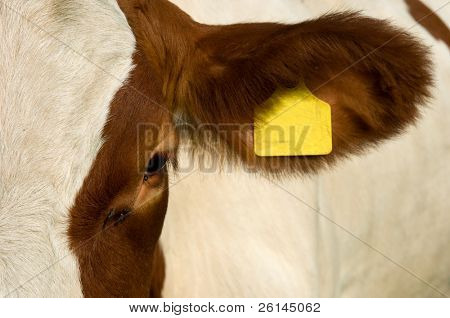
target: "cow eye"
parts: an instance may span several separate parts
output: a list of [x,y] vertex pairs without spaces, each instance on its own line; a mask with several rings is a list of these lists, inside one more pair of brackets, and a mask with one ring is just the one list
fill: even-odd
[[165,155],[159,154],[155,154],[149,161],[147,165],[146,171],[146,175],[152,175],[160,172],[166,166],[167,162],[167,158]]

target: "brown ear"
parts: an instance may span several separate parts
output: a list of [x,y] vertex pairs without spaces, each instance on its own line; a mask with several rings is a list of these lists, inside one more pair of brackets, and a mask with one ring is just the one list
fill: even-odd
[[210,26],[198,24],[174,5],[165,0],[136,0],[132,17],[130,21],[140,45],[149,62],[164,80],[164,94],[172,111],[184,113],[192,122],[213,124],[232,123],[252,123],[255,106],[262,104],[281,86],[289,87],[303,81],[315,95],[329,103],[332,109],[333,141],[332,155],[315,157],[293,157],[273,165],[276,158],[258,158],[244,136],[233,137],[229,134],[219,134],[219,138],[233,157],[261,171],[275,173],[312,172],[325,165],[334,162],[336,158],[359,152],[369,145],[374,145],[403,131],[406,126],[414,122],[419,114],[419,107],[428,95],[428,90],[432,80],[427,49],[410,35],[384,21],[361,16],[356,13],[346,12],[327,15],[317,19],[293,25],[267,23],[220,26]]

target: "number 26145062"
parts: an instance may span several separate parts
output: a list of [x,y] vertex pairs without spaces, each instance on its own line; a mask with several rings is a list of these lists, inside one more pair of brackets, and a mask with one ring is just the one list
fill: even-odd
[[264,312],[268,313],[275,312],[284,312],[297,313],[295,312],[303,313],[307,312],[308,313],[316,312],[320,312],[320,303],[259,303],[258,308],[258,312]]

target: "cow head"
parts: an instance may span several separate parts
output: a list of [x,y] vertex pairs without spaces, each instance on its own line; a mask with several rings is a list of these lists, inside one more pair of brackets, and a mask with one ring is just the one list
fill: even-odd
[[[118,0],[138,41],[134,57],[135,67],[128,80],[116,95],[110,109],[109,119],[103,131],[104,143],[72,207],[69,233],[72,249],[79,261],[84,296],[140,296],[157,295],[160,287],[161,267],[155,254],[167,207],[168,193],[167,162],[175,163],[180,132],[175,126],[180,118],[195,127],[204,124],[214,125],[227,124],[252,125],[255,107],[264,103],[280,87],[295,87],[301,80],[321,99],[327,101],[332,107],[333,152],[326,156],[277,158],[258,157],[254,154],[252,140],[245,134],[223,134],[216,130],[210,130],[218,142],[217,153],[233,162],[242,164],[259,173],[285,175],[313,173],[351,154],[357,154],[369,147],[398,134],[417,119],[420,105],[428,95],[428,89],[431,82],[430,67],[426,49],[409,35],[386,22],[350,13],[332,14],[294,25],[266,23],[214,26],[198,24],[167,0]],[[197,138],[199,148],[207,143],[204,138]]]

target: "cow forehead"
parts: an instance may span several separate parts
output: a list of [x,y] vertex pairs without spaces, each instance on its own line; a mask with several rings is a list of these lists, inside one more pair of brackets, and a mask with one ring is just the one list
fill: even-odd
[[[81,0],[64,1],[50,1],[10,2],[0,4],[0,56],[1,89],[0,94],[0,216],[1,240],[0,255],[4,261],[0,262],[0,270],[6,278],[0,282],[0,294],[13,291],[15,295],[76,295],[80,293],[76,267],[65,242],[68,211],[102,143],[101,132],[107,116],[111,100],[131,70],[135,40],[125,18],[114,0],[87,3]],[[45,274],[20,289],[14,290],[28,273],[38,272],[46,265],[65,257],[65,266],[55,266],[48,275],[63,280],[72,279],[72,283],[47,285],[51,281]],[[17,255],[27,255],[26,261],[21,259]],[[23,225],[18,231],[18,223]]]

